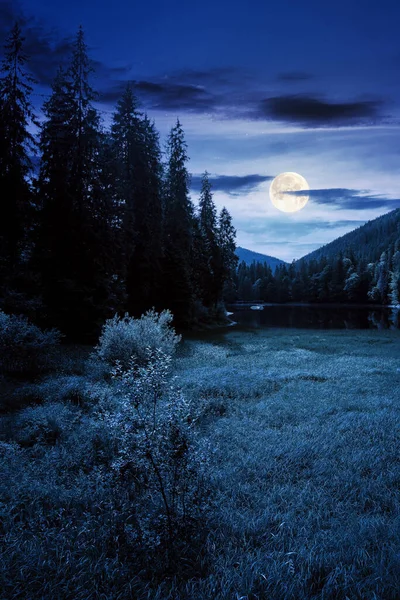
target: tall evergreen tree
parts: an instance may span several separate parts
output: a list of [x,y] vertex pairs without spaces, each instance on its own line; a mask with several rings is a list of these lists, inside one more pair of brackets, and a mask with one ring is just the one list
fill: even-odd
[[28,180],[32,168],[31,155],[35,150],[35,139],[29,129],[32,124],[38,125],[30,99],[34,81],[25,68],[27,60],[23,47],[24,39],[19,25],[15,24],[5,45],[5,54],[1,69],[2,73],[0,80],[0,206],[0,284],[2,295],[6,293],[11,279],[18,273],[21,263],[26,261],[27,244],[33,215],[31,186]]
[[387,301],[389,278],[389,267],[387,255],[387,252],[383,252],[380,257],[380,259],[375,266],[374,280],[374,284],[372,288],[368,293],[368,297],[374,302],[385,304]]
[[209,177],[207,171],[203,175],[198,211],[199,229],[199,246],[195,263],[197,272],[199,273],[200,291],[202,301],[206,307],[212,307],[217,303],[221,294],[221,282],[219,278],[218,266],[220,262],[220,249],[218,243],[217,211],[213,199]]
[[176,125],[172,128],[167,141],[167,160],[165,186],[164,228],[164,244],[165,252],[163,264],[164,284],[164,302],[174,315],[176,324],[185,326],[189,324],[192,317],[192,311],[194,295],[192,267],[194,208],[189,195],[189,176],[186,165],[188,159],[187,148],[182,127],[178,119]]
[[[392,269],[390,273],[389,290],[390,290],[389,297],[389,302],[394,306],[400,306],[400,247],[394,253],[392,260]],[[396,245],[400,246],[400,242]]]
[[129,288],[135,292],[128,296],[129,308],[134,314],[139,315],[152,307],[161,308],[160,294],[161,289],[163,247],[162,233],[163,229],[162,184],[162,173],[161,152],[159,144],[159,136],[153,124],[146,116],[141,123],[142,142],[137,173],[137,179],[135,189],[134,210],[135,242],[132,259],[128,267],[128,281],[132,282]]
[[36,259],[41,275],[43,296],[49,320],[71,336],[83,338],[94,334],[110,310],[109,299],[112,276],[109,261],[108,236],[104,237],[105,230],[109,231],[105,223],[113,221],[104,214],[104,204],[99,203],[99,192],[101,185],[101,158],[102,136],[99,125],[99,117],[92,104],[95,94],[89,83],[90,67],[83,32],[80,27],[75,42],[71,63],[66,72],[59,71],[53,86],[53,93],[44,106],[45,119],[42,129],[40,143],[42,154],[38,188],[41,205],[41,222],[36,249]]
[[91,207],[93,199],[91,193],[93,182],[96,176],[97,161],[100,139],[100,119],[98,113],[92,104],[97,95],[90,84],[89,78],[93,70],[88,55],[82,27],[80,27],[76,37],[72,59],[68,72],[68,79],[69,97],[72,103],[69,126],[75,143],[73,148],[70,181],[73,201],[78,212],[84,214],[86,209]]
[[133,278],[128,279],[129,267],[132,263],[135,240],[135,195],[137,195],[138,179],[138,166],[141,161],[140,156],[142,152],[143,140],[143,133],[141,120],[142,116],[138,109],[138,103],[133,91],[132,86],[128,84],[121,99],[118,101],[111,128],[111,135],[116,178],[115,179],[115,190],[117,201],[120,207],[122,248],[121,265],[122,273],[129,296],[133,297],[135,289]]
[[128,84],[113,116],[112,135],[116,167],[116,188],[121,208],[122,220],[123,254],[122,260],[127,296],[127,307],[132,314],[139,315],[152,307],[160,307],[161,268],[162,252],[162,174],[161,153],[158,134],[153,123],[139,112],[138,103],[133,91],[132,86]]
[[220,213],[218,221],[218,228],[219,264],[217,272],[220,283],[220,295],[219,300],[223,299],[225,293],[230,293],[234,278],[234,273],[238,263],[238,258],[236,254],[236,231],[233,225],[231,216],[227,209],[223,207]]

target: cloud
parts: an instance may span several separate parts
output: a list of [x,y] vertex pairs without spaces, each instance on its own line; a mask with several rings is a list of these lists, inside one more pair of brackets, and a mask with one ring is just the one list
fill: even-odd
[[305,126],[321,127],[326,126],[344,124],[355,124],[375,122],[379,117],[378,110],[382,102],[380,101],[364,100],[356,102],[330,102],[316,97],[305,95],[282,95],[263,99],[258,107],[257,118],[266,118],[295,123]]
[[70,54],[72,47],[72,39],[61,35],[54,30],[49,30],[39,23],[34,17],[28,16],[23,12],[18,2],[11,2],[6,0],[0,4],[0,53],[3,53],[3,47],[12,27],[16,21],[20,24],[24,39],[24,50],[28,60],[28,66],[31,72],[38,82],[47,86],[51,83],[56,73],[58,66],[65,64],[66,59]]
[[[243,195],[254,191],[260,184],[273,179],[273,176],[265,176],[257,174],[248,174],[250,175],[239,176],[217,175],[209,177],[213,191],[219,191],[224,192],[232,196]],[[193,175],[191,179],[191,189],[194,191],[201,191],[202,175]]]
[[[19,3],[13,0],[5,0],[0,3],[0,56],[3,52],[3,46],[15,22],[20,24],[24,41],[24,51],[28,59],[27,66],[39,84],[48,87],[52,84],[58,68],[67,64],[72,53],[74,40],[72,37],[62,35],[59,30],[47,28],[34,17],[25,14]],[[116,78],[126,77],[130,70],[129,65],[113,67],[97,60],[91,60],[92,66],[98,79],[112,81]]]
[[[193,112],[201,114],[213,112],[222,101],[217,101],[217,95],[208,89],[227,89],[237,76],[237,69],[228,67],[205,70],[189,70],[179,71],[168,77],[154,78],[146,80],[132,81],[131,65],[111,66],[99,60],[91,60],[96,78],[96,83],[99,90],[99,101],[106,103],[113,103],[120,98],[128,82],[133,81],[137,96],[146,109]],[[28,66],[35,79],[44,87],[50,86],[60,65],[66,65],[73,49],[73,38],[64,36],[59,30],[47,28],[34,17],[24,13],[19,3],[12,0],[6,0],[0,3],[0,57],[5,42],[15,21],[20,23],[25,40],[24,49],[28,59]]]
[[[352,102],[335,102],[311,95],[277,95],[266,97],[266,82],[250,70],[228,66],[205,69],[182,69],[163,76],[153,76],[134,81],[136,92],[143,107],[148,110],[204,115],[209,115],[220,120],[241,120],[248,121],[271,120],[287,122],[302,127],[333,127],[343,125],[374,124],[383,120],[379,113],[382,102],[377,100],[360,100]],[[0,49],[15,19],[20,21],[25,39],[25,50],[29,58],[29,66],[33,74],[42,86],[48,88],[54,78],[58,66],[66,63],[71,53],[73,40],[56,29],[50,29],[33,17],[25,15],[18,0],[0,0]],[[113,104],[120,98],[127,83],[133,80],[132,66],[126,63],[121,66],[110,65],[101,60],[93,60],[96,78],[96,87],[100,93],[99,100],[105,104]],[[278,74],[277,82],[283,85],[300,83],[312,79],[312,74],[300,71],[289,71]]]
[[[183,110],[189,112],[195,112],[199,113],[212,111],[215,107],[215,97],[202,86],[164,81],[160,81],[142,80],[138,81],[132,80],[134,92],[147,108],[158,110]],[[128,81],[120,81],[111,88],[102,93],[102,99],[108,101],[114,101],[120,96]]]
[[[212,68],[208,70],[195,70],[189,69],[176,71],[162,77],[154,77],[143,80],[132,80],[136,94],[146,109],[169,111],[182,111],[201,114],[207,113],[220,114],[233,109],[236,103],[235,91],[238,81],[245,82],[250,82],[252,77],[248,72],[232,67]],[[104,102],[115,102],[121,95],[127,83],[126,79],[117,81],[111,80],[105,83],[101,96]]]
[[283,245],[289,241],[300,241],[304,236],[317,234],[322,231],[332,231],[345,228],[354,229],[364,224],[365,220],[344,219],[331,221],[314,219],[309,221],[282,221],[269,218],[249,219],[236,219],[236,223],[238,230],[250,234],[266,237],[271,240],[275,244],[281,243]]
[[[391,199],[379,194],[371,194],[369,190],[359,190],[343,188],[329,188],[327,189],[311,189],[306,193],[311,197],[315,203],[323,205],[328,205],[335,208],[354,210],[369,209],[394,209],[400,207],[400,199]],[[292,195],[304,195],[304,191],[285,192]]]

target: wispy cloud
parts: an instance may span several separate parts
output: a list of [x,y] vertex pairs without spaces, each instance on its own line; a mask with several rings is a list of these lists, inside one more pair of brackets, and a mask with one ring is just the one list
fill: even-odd
[[[287,85],[300,84],[314,77],[309,73],[300,71],[284,72],[269,81],[247,70],[232,66],[214,67],[207,69],[181,69],[162,76],[151,76],[136,80],[130,64],[114,66],[98,59],[93,61],[96,77],[96,86],[100,92],[99,101],[105,104],[113,104],[120,98],[127,83],[133,80],[135,90],[144,110],[193,115],[211,115],[215,118],[231,121],[242,119],[248,121],[276,121],[298,126],[302,128],[350,126],[380,123],[384,117],[381,113],[383,101],[375,99],[338,102],[313,95],[289,95],[280,93],[280,86],[287,90]],[[58,66],[65,64],[71,53],[73,40],[57,29],[50,29],[34,17],[25,13],[17,0],[4,0],[0,5],[0,49],[13,23],[18,20],[23,28],[26,52],[29,57],[29,67],[40,84],[46,88],[53,80]],[[276,94],[267,97],[266,90],[272,87]]]
[[[206,90],[203,86],[169,81],[145,80],[136,81],[132,81],[134,91],[146,109],[193,112],[197,113],[210,112],[216,107],[216,100],[214,95]],[[122,81],[114,82],[110,85],[106,85],[101,94],[101,99],[105,102],[115,102],[121,95],[128,82],[124,80]]]
[[[331,188],[327,189],[312,189],[306,192],[311,197],[315,203],[322,205],[328,205],[333,208],[347,209],[351,210],[380,209],[394,209],[400,207],[400,199],[392,199],[380,194],[373,194],[368,190],[360,190],[341,188]],[[304,191],[295,191],[286,193],[293,195],[304,195]]]
[[260,218],[256,220],[243,218],[238,220],[238,225],[242,232],[260,235],[263,234],[273,239],[274,243],[278,243],[278,240],[284,238],[283,243],[294,240],[297,241],[303,237],[317,231],[328,231],[345,228],[355,228],[365,223],[365,220],[360,220],[346,219],[329,221],[320,219],[314,219],[307,221],[290,222],[281,221],[269,218]]
[[[0,58],[3,52],[3,46],[15,22],[20,23],[24,40],[24,50],[28,60],[28,67],[38,83],[45,87],[49,87],[53,81],[59,66],[65,66],[70,58],[74,41],[73,37],[64,35],[56,28],[49,28],[37,20],[34,16],[26,14],[18,1],[2,0],[0,4]],[[106,81],[108,85],[121,77],[126,78],[130,71],[130,65],[118,66],[110,66],[99,60],[91,60],[92,66],[98,81]]]
[[71,37],[61,36],[59,32],[46,28],[33,17],[26,15],[18,2],[6,0],[0,3],[0,54],[2,53],[4,43],[7,38],[14,23],[18,22],[21,26],[24,38],[24,49],[29,61],[28,63],[30,70],[38,82],[46,86],[51,84],[57,70],[58,66],[64,64],[71,51],[72,45]]
[[[273,179],[274,176],[255,174],[242,175],[244,176],[215,175],[209,177],[213,190],[224,192],[232,196],[247,194],[257,189],[260,184]],[[192,176],[191,181],[191,189],[197,192],[201,190],[202,176],[197,174]]]

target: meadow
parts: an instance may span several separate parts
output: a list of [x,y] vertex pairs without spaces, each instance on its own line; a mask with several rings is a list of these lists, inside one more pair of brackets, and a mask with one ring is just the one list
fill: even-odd
[[205,422],[205,433],[214,448],[211,473],[213,485],[218,491],[214,511],[215,525],[208,542],[212,555],[212,574],[204,581],[190,584],[188,597],[232,599],[237,598],[299,599],[324,598],[396,599],[400,594],[400,338],[399,331],[353,330],[320,331],[263,329],[246,333],[231,331],[217,343],[185,343],[186,354],[178,361],[178,372],[188,393],[209,398],[214,416]]
[[[183,533],[167,556],[155,517],[163,511],[149,480],[134,472],[136,494],[110,476],[121,429],[109,425],[120,399],[97,363],[73,354],[59,371],[20,387],[17,409],[2,412],[1,534],[0,582],[1,598],[147,599],[162,600],[297,600],[326,599],[397,600],[400,594],[400,405],[400,331],[383,330],[293,330],[267,329],[240,331],[232,328],[216,335],[180,341],[173,363],[174,399],[189,417],[195,459],[203,466],[199,476],[189,459],[183,464],[181,480],[190,481],[173,491],[194,509],[185,508]],[[145,455],[137,454],[137,472],[143,467]],[[177,524],[184,518],[177,508]],[[178,470],[174,461],[174,486]],[[163,439],[163,452],[170,452]]]

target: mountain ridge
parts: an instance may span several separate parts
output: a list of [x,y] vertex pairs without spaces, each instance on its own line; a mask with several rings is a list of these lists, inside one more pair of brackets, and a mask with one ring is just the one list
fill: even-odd
[[302,262],[310,262],[312,259],[317,261],[324,257],[329,258],[336,256],[341,252],[346,253],[352,252],[357,259],[366,262],[375,262],[379,259],[381,254],[397,241],[400,237],[400,209],[398,208],[367,222],[359,227],[335,239],[295,261],[298,265]]
[[236,249],[236,254],[238,257],[240,262],[245,261],[246,265],[250,265],[254,262],[267,263],[273,271],[279,264],[289,264],[284,261],[275,257],[252,251],[248,249],[238,246]]

